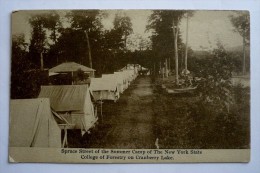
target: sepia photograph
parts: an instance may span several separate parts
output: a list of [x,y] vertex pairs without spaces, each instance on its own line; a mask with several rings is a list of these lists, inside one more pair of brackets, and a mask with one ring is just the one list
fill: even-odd
[[[9,162],[49,162],[52,158],[54,162],[65,162],[70,163],[79,162],[72,159],[76,157],[84,162],[98,163],[179,162],[249,162],[250,158],[250,15],[248,11],[216,10],[158,10],[28,10],[14,11],[11,15],[11,61],[9,139]],[[51,158],[55,154],[54,150],[59,152],[59,156]],[[37,160],[42,154],[43,160]],[[63,156],[65,160],[57,159]]]

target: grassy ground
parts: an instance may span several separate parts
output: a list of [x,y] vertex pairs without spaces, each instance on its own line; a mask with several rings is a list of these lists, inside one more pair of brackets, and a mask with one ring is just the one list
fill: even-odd
[[155,131],[156,135],[159,139],[160,148],[216,148],[250,148],[250,107],[249,103],[250,99],[249,94],[249,89],[247,88],[234,87],[234,104],[231,106],[229,115],[224,112],[216,113],[218,109],[218,104],[213,108],[209,108],[201,103],[199,97],[196,93],[192,95],[172,95],[167,93],[161,86],[163,84],[168,87],[172,85],[171,79],[160,79],[156,81],[155,89],[156,97],[154,101],[154,111],[156,115],[156,127]]
[[155,141],[158,137],[158,143],[160,148],[167,148],[171,149],[180,148],[199,148],[203,149],[212,148],[250,148],[250,142],[249,89],[239,88],[234,88],[234,93],[235,103],[231,108],[229,116],[214,113],[218,108],[217,104],[214,109],[210,109],[204,105],[200,104],[199,98],[197,94],[189,95],[171,95],[165,92],[161,87],[161,80],[155,80],[153,81],[148,78],[141,78],[138,79],[126,90],[117,103],[108,102],[103,105],[103,122],[99,116],[99,123],[96,127],[92,129],[90,134],[81,137],[78,132],[69,132],[69,141],[70,147],[99,148],[156,148]]

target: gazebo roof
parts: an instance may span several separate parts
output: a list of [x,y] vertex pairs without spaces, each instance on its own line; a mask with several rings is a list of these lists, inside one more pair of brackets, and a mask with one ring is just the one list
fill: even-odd
[[50,69],[49,68],[49,72],[59,73],[62,72],[72,72],[76,71],[80,69],[85,72],[91,72],[95,71],[94,69],[90,68],[74,62],[67,62],[63,63]]

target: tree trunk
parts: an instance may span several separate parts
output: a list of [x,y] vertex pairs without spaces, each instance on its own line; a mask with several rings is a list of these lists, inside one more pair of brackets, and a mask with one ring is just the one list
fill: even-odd
[[246,73],[246,53],[245,48],[246,44],[245,37],[245,29],[243,32],[243,75],[247,74]]
[[177,36],[178,32],[176,32],[175,43],[174,41],[175,47],[174,45],[175,51],[175,67],[176,79],[176,83],[178,86],[179,82],[178,67],[178,46],[177,48],[178,41]]
[[56,32],[56,28],[54,26],[53,34],[54,44],[58,43],[57,42]]
[[185,54],[185,73],[186,73],[188,69],[187,68],[187,64],[188,50],[188,25],[189,27],[188,23],[189,25],[189,19],[187,14],[187,16],[186,31],[186,39]]
[[88,31],[85,31],[86,35],[87,42],[88,50],[89,64],[90,68],[92,68],[92,62],[91,51],[90,44],[89,40]]
[[74,85],[74,80],[73,82],[74,75],[72,70],[71,75],[71,81],[72,83],[70,84]]
[[40,65],[41,63],[40,70],[43,71],[44,70],[44,66],[43,57],[43,53],[41,51],[40,56]]
[[167,79],[168,75],[168,70],[169,72],[168,68],[168,64],[167,59],[166,57],[165,64],[165,76]]
[[165,71],[165,67],[163,67],[162,70],[162,77],[164,81]]
[[178,68],[178,20],[177,20],[176,24],[176,28],[175,30],[174,20],[173,23],[173,28],[174,40],[174,44],[175,60],[175,72],[176,80],[175,78],[176,84],[177,85],[179,85],[179,81]]
[[57,55],[56,63],[58,66],[59,60],[59,55]]
[[124,39],[124,44],[126,50],[126,45],[127,37],[125,34]]
[[[54,45],[58,44],[57,43],[56,31],[56,27],[54,27],[53,32],[53,40],[54,38],[53,42],[54,40]],[[56,52],[56,62],[58,66],[59,58],[59,54],[58,56]]]
[[156,74],[156,70],[155,66],[156,66],[154,62],[154,66],[153,70],[154,68],[153,73],[155,77]]
[[159,67],[159,75],[161,78],[162,71],[161,66],[161,62],[160,60]]
[[180,63],[179,64],[181,69],[184,69],[185,68],[184,65],[185,52],[184,51],[182,52],[181,50],[180,55],[181,55],[180,59]]
[[168,68],[170,73],[171,70],[171,60],[170,62],[171,58],[170,57],[168,61],[169,63]]

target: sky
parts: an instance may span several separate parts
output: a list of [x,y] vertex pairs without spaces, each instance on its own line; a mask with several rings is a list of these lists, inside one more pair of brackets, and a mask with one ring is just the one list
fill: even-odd
[[[242,38],[239,34],[234,32],[234,29],[230,21],[229,16],[234,13],[231,11],[196,11],[193,16],[189,19],[188,44],[193,50],[198,50],[211,49],[216,47],[217,41],[220,41],[224,46],[231,47],[242,46]],[[135,40],[137,34],[148,40],[151,33],[146,31],[146,27],[148,19],[152,12],[151,10],[109,10],[107,12],[108,16],[101,21],[106,29],[111,29],[113,26],[113,21],[114,17],[117,12],[124,13],[131,18],[133,30],[133,34],[129,39]],[[30,14],[41,13],[41,11],[36,12],[34,11],[30,11],[26,12],[18,12],[13,14],[12,21],[12,33],[14,34],[25,33],[26,41],[29,42],[31,29],[28,21]],[[186,19],[182,19],[180,26],[181,34],[184,42],[186,39]],[[63,12],[60,12],[61,16],[65,14],[64,10]]]
[[[231,47],[241,46],[243,44],[242,42],[242,38],[239,34],[234,32],[234,28],[231,23],[230,20],[229,16],[234,13],[231,11],[196,11],[194,15],[194,16],[189,19],[189,27],[188,36],[189,40],[188,43],[191,47],[192,48],[196,50],[200,50],[202,48],[210,49],[211,46],[212,48],[216,47],[217,40],[218,41],[220,41],[224,46]],[[182,20],[181,26],[180,26],[182,34],[183,40],[187,39],[186,38],[186,20]]]

